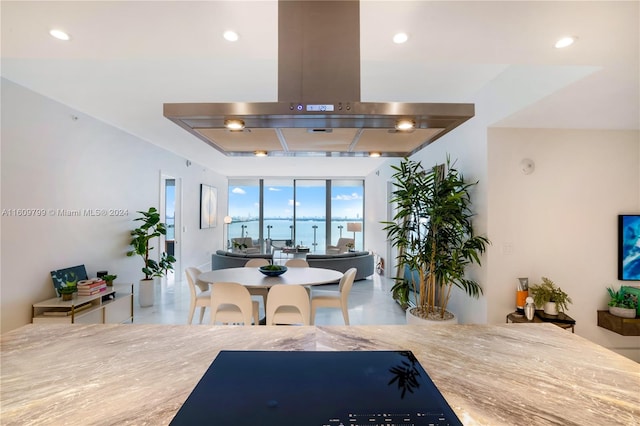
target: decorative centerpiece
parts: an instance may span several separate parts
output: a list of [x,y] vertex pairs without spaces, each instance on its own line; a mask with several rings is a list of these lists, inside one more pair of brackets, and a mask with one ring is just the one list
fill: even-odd
[[278,276],[283,274],[289,269],[285,266],[279,265],[275,265],[271,264],[273,265],[267,265],[259,267],[260,272],[264,274],[265,275],[272,277]]
[[545,277],[542,277],[542,284],[535,284],[529,287],[529,292],[533,295],[534,302],[537,307],[543,307],[545,313],[549,315],[558,315],[559,312],[563,312],[568,309],[568,304],[572,303],[571,298],[561,288],[556,286],[551,280]]
[[624,318],[635,318],[638,305],[638,297],[633,294],[625,292],[622,288],[618,291],[616,291],[609,287],[607,290],[610,297],[609,305],[609,311],[612,315]]

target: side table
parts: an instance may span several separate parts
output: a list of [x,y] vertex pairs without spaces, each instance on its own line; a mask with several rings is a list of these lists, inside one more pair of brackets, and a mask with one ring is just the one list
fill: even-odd
[[548,322],[564,329],[571,329],[572,333],[576,332],[574,329],[576,322],[574,319],[563,313],[553,316],[545,314],[543,310],[536,310],[533,320],[529,321],[524,314],[521,314],[517,312],[512,312],[506,315],[506,322],[519,323],[541,323]]

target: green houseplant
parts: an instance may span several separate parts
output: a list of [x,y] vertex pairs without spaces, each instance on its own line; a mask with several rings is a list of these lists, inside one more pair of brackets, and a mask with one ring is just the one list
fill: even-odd
[[155,207],[150,207],[148,211],[138,211],[142,216],[133,220],[142,222],[139,227],[131,231],[132,240],[130,244],[133,248],[127,252],[127,256],[133,256],[138,255],[142,257],[143,261],[142,271],[144,275],[144,279],[140,281],[140,288],[139,301],[141,306],[152,306],[154,302],[153,281],[153,277],[162,277],[166,275],[169,270],[173,270],[173,264],[176,260],[173,256],[169,255],[165,252],[162,253],[159,261],[152,259],[150,253],[153,248],[151,245],[152,240],[166,234],[166,225],[160,221],[160,215]]
[[[397,250],[398,273],[392,291],[395,299],[402,305],[407,306],[411,289],[415,295],[415,307],[409,308],[408,313],[422,318],[445,319],[452,316],[446,309],[454,286],[463,290],[470,296],[478,298],[482,291],[480,284],[465,277],[466,267],[474,263],[480,265],[480,256],[490,242],[486,237],[475,235],[472,225],[470,190],[477,182],[467,183],[448,157],[445,164],[426,170],[420,163],[406,158],[397,166],[392,164],[394,189],[391,202],[398,206],[392,222],[383,222],[388,238]],[[404,270],[411,271],[408,278]]]
[[529,291],[532,295],[534,302],[537,307],[543,307],[545,313],[551,315],[555,315],[568,309],[568,304],[572,303],[571,299],[566,292],[565,292],[552,281],[546,277],[542,277],[542,283],[529,286]]
[[624,291],[622,288],[617,291],[608,286],[607,290],[611,300],[608,302],[609,312],[613,315],[625,318],[635,318],[638,305],[638,297],[635,295]]
[[106,282],[107,286],[113,286],[113,283],[114,281],[117,277],[118,276],[113,274],[103,275],[102,279]]

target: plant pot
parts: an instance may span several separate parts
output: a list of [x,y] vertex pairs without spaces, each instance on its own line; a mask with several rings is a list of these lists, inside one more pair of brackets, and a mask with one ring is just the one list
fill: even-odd
[[155,293],[155,283],[154,279],[142,279],[139,283],[139,290],[138,299],[140,307],[149,307],[154,305]]
[[113,281],[106,281],[106,285],[109,286],[113,286]]
[[450,324],[458,324],[458,318],[447,310],[445,314],[446,319],[440,319],[440,315],[430,318],[424,318],[415,314],[414,313],[415,307],[409,307],[406,311],[406,321],[408,325],[427,325]]
[[544,305],[544,313],[548,315],[558,315],[557,303],[553,302],[546,302]]
[[73,296],[73,293],[62,293],[61,296],[63,301],[68,301],[72,300]]
[[636,314],[636,309],[632,308],[626,308],[611,306],[609,306],[609,313],[615,316],[625,318],[635,318]]

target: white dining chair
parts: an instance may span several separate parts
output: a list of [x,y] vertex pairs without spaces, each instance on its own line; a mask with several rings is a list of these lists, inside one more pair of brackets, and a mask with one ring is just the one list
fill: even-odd
[[270,290],[267,304],[266,321],[266,325],[289,324],[295,324],[310,325],[310,304],[309,295],[304,287],[296,285],[275,284]]
[[[266,313],[266,308],[268,289],[264,288],[256,287],[249,287],[248,289],[251,296],[257,296],[262,298],[263,302],[263,306]],[[254,258],[249,260],[245,263],[245,267],[258,267],[270,265],[269,259],[261,258]]]
[[292,258],[294,259],[290,259],[285,262],[284,266],[289,267],[309,267],[309,263],[304,259],[298,258]]
[[252,317],[255,324],[259,324],[259,305],[257,301],[253,301],[246,287],[238,283],[230,282],[216,282],[211,285],[211,317],[210,324],[221,322],[225,324],[232,323],[243,323],[247,326],[252,325]]
[[202,273],[197,267],[187,267],[185,271],[190,292],[190,304],[188,320],[188,324],[192,324],[192,322],[196,307],[200,307],[200,323],[202,323],[206,307],[211,307],[211,300],[209,286],[208,284],[197,280],[198,276]]
[[311,300],[311,324],[313,325],[315,321],[316,310],[319,308],[323,308],[327,307],[332,308],[341,308],[345,324],[345,325],[349,325],[348,305],[348,298],[357,272],[357,268],[349,268],[344,274],[339,283],[339,287],[337,291],[333,290],[313,290]]
[[270,264],[269,260],[265,258],[252,258],[245,263],[245,267],[257,267],[266,266]]

